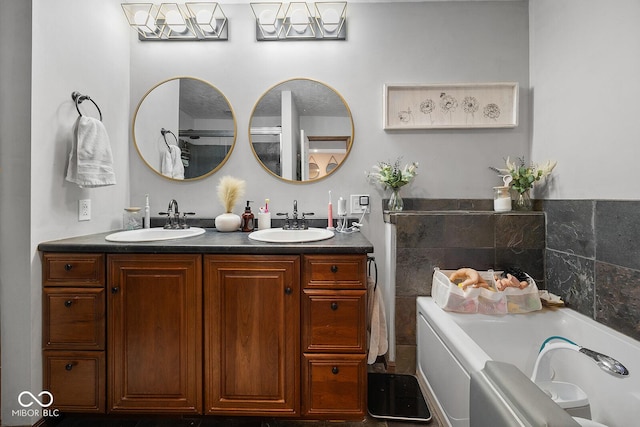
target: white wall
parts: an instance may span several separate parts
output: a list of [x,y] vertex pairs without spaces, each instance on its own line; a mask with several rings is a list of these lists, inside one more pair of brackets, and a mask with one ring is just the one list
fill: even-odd
[[637,99],[640,92],[640,28],[640,3],[636,0],[620,0],[613,2],[602,0],[536,0],[530,2],[532,115],[533,131],[532,157],[537,160],[556,159],[558,164],[547,198],[560,199],[639,199],[638,180],[640,104]]
[[0,297],[1,353],[2,401],[2,412],[0,416],[3,425],[7,423],[9,406],[15,407],[15,400],[21,389],[33,383],[36,373],[32,373],[29,356],[31,352],[30,329],[32,322],[30,309],[31,292],[29,280],[31,264],[29,212],[30,208],[30,84],[31,4],[26,1],[9,1],[1,0],[0,5],[0,95],[0,219]]
[[[24,159],[19,174],[13,176],[3,173],[2,180],[8,179],[28,201],[10,205],[11,215],[3,215],[3,222],[15,229],[12,234],[19,232],[23,226],[28,230],[16,240],[19,250],[5,251],[3,235],[2,263],[11,266],[12,275],[5,281],[6,269],[2,268],[2,381],[2,425],[25,425],[34,420],[11,416],[11,410],[18,409],[17,394],[25,389],[36,394],[42,390],[41,329],[41,267],[36,245],[47,240],[96,232],[119,227],[123,207],[128,204],[129,184],[128,170],[129,144],[129,29],[123,19],[119,0],[32,0],[32,44],[24,43],[11,46],[10,50],[23,48],[24,54],[31,55],[31,69],[21,69],[22,74],[13,78],[31,78],[30,116],[21,117],[8,124],[8,131],[15,137],[10,144],[20,143],[21,135],[31,134],[30,158]],[[73,90],[90,95],[100,106],[113,151],[117,186],[93,189],[82,189],[64,180],[68,154],[71,146],[72,128],[78,114],[71,99]],[[77,201],[85,198],[92,199],[92,221],[77,222]],[[10,19],[8,23],[9,32],[30,21],[27,15],[23,20]],[[91,103],[87,101],[80,106],[89,115],[96,114]],[[29,98],[29,91],[22,88],[16,99]],[[3,187],[3,214],[6,201]],[[2,140],[3,153],[6,141]]]
[[[131,109],[135,108],[141,97],[158,82],[174,76],[189,75],[209,81],[229,99],[235,112],[238,126],[238,139],[230,159],[216,174],[198,182],[174,182],[164,179],[148,169],[131,147],[131,203],[140,205],[149,192],[153,212],[162,211],[171,198],[177,198],[181,208],[196,212],[197,216],[211,218],[223,212],[214,191],[219,178],[228,174],[247,180],[247,200],[259,201],[269,198],[272,212],[291,211],[294,198],[301,210],[325,217],[329,189],[335,204],[340,195],[348,199],[349,194],[371,194],[372,212],[362,231],[375,247],[380,276],[384,277],[384,234],[381,199],[389,195],[366,182],[364,171],[379,161],[393,161],[400,156],[404,162],[419,161],[419,176],[413,184],[403,189],[403,196],[433,198],[491,198],[491,187],[499,183],[496,174],[488,169],[489,165],[502,166],[504,157],[528,155],[530,134],[528,84],[528,11],[526,1],[488,2],[450,2],[428,2],[348,3],[348,40],[327,42],[256,42],[255,37],[255,20],[248,4],[222,5],[229,20],[229,40],[225,42],[163,43],[139,42],[135,34],[131,33]],[[262,169],[253,156],[248,139],[249,116],[256,102],[268,88],[284,80],[296,77],[313,78],[328,84],[344,97],[353,115],[355,134],[352,151],[345,164],[329,178],[310,184],[283,183]],[[382,130],[383,84],[390,83],[495,82],[514,81],[520,84],[519,126],[514,129],[452,130],[388,132]],[[240,203],[235,210],[240,214],[242,207]]]

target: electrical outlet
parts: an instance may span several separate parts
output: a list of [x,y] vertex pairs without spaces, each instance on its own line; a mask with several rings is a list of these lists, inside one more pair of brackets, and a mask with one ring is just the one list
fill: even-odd
[[370,205],[370,199],[369,195],[361,194],[356,195],[350,195],[350,214],[361,214],[366,212],[370,212],[369,203]]
[[83,200],[79,200],[78,207],[78,220],[81,221],[87,221],[91,219],[91,200],[89,199],[81,199]]

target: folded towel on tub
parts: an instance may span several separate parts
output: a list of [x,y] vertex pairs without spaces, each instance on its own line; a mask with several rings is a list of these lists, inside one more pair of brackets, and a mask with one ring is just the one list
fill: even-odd
[[69,161],[66,178],[67,181],[75,183],[81,187],[89,188],[114,185],[116,181],[113,166],[113,158],[108,135],[102,122],[98,119],[86,116],[80,116],[75,124],[73,144],[69,157]]

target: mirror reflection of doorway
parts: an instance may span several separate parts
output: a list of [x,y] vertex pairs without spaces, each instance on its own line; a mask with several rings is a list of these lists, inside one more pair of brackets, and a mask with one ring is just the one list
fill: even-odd
[[[349,151],[351,139],[350,136],[319,136],[308,136],[309,144],[309,155],[308,159],[309,169],[309,179],[318,179],[326,176],[339,167]],[[317,174],[312,173],[312,169],[317,170]]]

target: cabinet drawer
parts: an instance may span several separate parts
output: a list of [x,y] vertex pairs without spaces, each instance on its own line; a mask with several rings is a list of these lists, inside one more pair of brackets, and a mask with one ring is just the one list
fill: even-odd
[[312,289],[305,289],[303,295],[303,351],[334,352],[366,352],[366,290],[342,290],[336,291]]
[[61,254],[45,253],[43,261],[43,286],[78,286],[97,287],[104,286],[105,268],[104,254]]
[[306,287],[337,288],[357,288],[366,289],[366,255],[336,254],[338,255],[308,255],[304,257],[304,284]]
[[356,418],[364,416],[365,412],[366,392],[367,388],[366,379],[366,364],[365,355],[304,354],[303,388],[305,392],[304,401],[304,411],[307,416],[329,417],[334,416],[349,418]]
[[44,380],[43,389],[49,391],[55,398],[51,409],[58,409],[62,412],[105,413],[105,386],[105,354],[101,351],[79,351],[75,352],[61,351],[44,351]]
[[44,349],[93,350],[103,350],[105,342],[105,296],[103,288],[45,288],[43,296],[43,345]]

